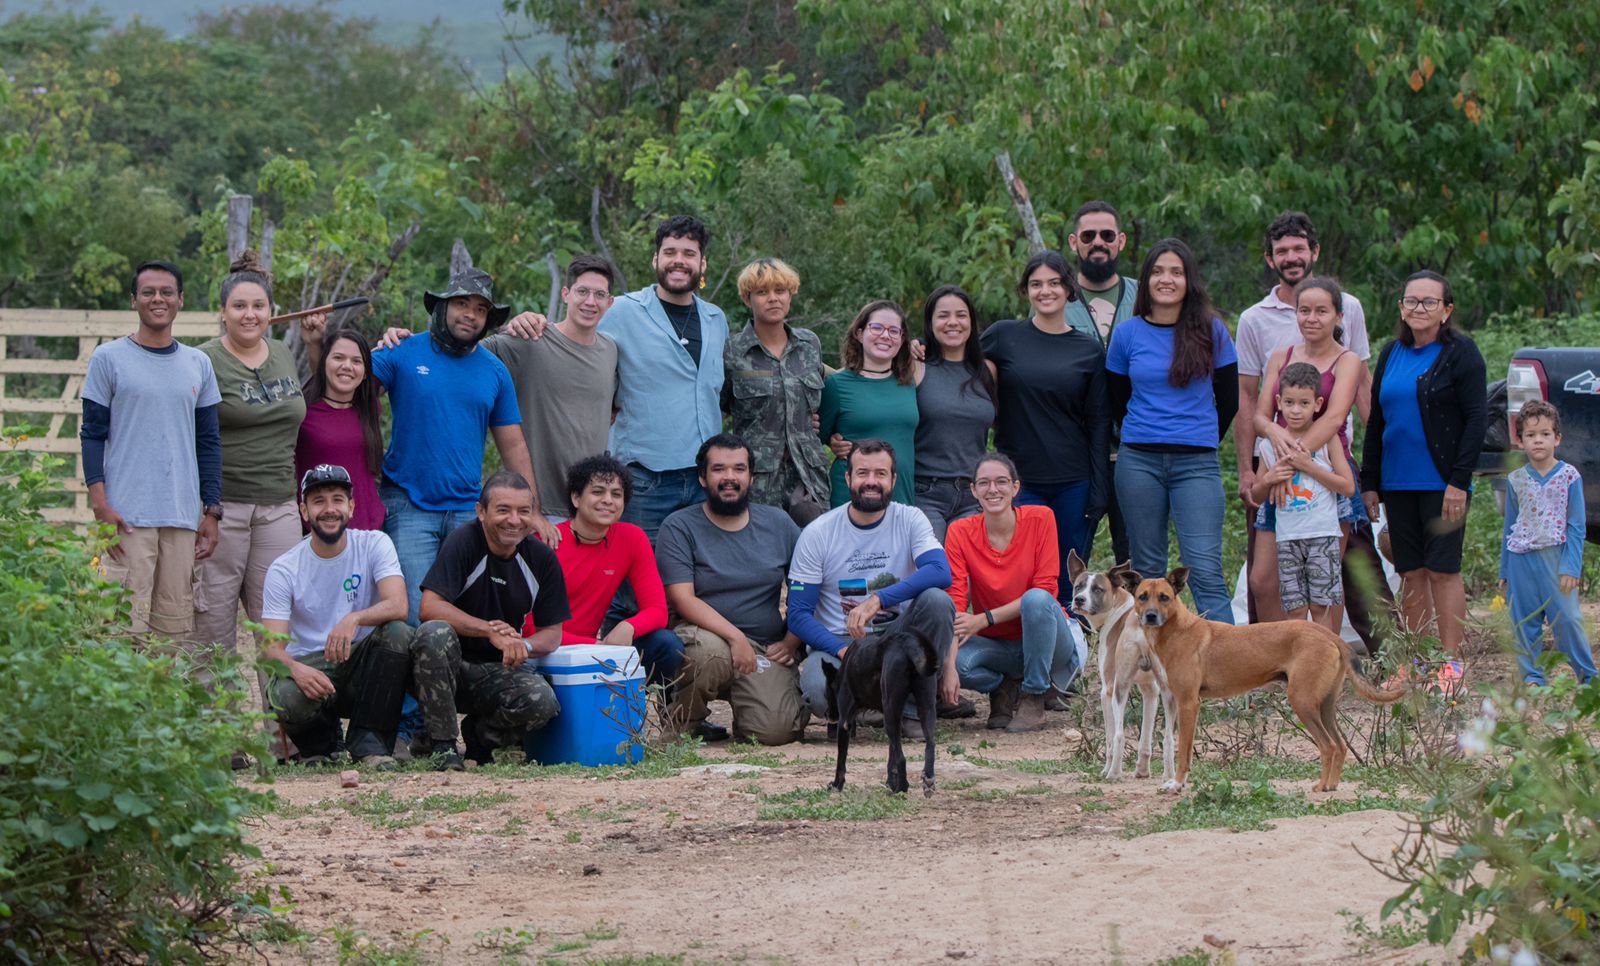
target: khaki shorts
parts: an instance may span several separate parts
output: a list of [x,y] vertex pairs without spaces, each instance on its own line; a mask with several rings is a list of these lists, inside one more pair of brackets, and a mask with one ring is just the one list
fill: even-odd
[[193,581],[194,557],[197,534],[195,530],[174,527],[136,528],[119,538],[120,560],[107,553],[101,558],[103,574],[128,588],[131,593],[131,632],[135,634],[153,633],[169,637],[181,637],[191,633],[194,617]]

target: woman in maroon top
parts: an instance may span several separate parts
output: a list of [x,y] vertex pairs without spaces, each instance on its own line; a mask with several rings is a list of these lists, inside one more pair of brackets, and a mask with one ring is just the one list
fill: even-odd
[[300,428],[295,455],[295,471],[297,480],[309,469],[322,463],[345,467],[353,482],[354,513],[348,526],[357,529],[381,529],[386,514],[377,487],[384,449],[380,422],[379,383],[368,377],[371,369],[371,350],[365,337],[355,328],[343,328],[325,336],[323,358],[303,389],[308,411]]

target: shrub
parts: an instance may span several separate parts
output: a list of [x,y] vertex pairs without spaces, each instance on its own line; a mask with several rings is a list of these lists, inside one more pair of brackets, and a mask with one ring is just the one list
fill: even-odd
[[257,749],[252,718],[240,708],[244,684],[236,661],[219,661],[214,692],[189,677],[184,659],[138,648],[126,633],[124,593],[95,575],[94,554],[103,542],[45,522],[39,511],[60,461],[11,451],[0,455],[0,470],[20,477],[16,485],[0,487],[0,707],[5,710],[8,739],[0,748],[0,957],[25,962],[198,962],[212,958],[240,903],[241,881],[233,860],[256,853],[243,840],[241,821],[263,797],[235,784],[230,764],[232,752]]
[[1600,753],[1594,737],[1600,725],[1600,678],[1583,686],[1566,675],[1553,677],[1551,687],[1489,693],[1459,741],[1469,764],[1441,772],[1434,792],[1416,816],[1405,843],[1390,857],[1375,864],[1406,885],[1404,891],[1384,905],[1383,916],[1422,917],[1430,943],[1448,944],[1464,926],[1478,929],[1467,943],[1472,955],[1504,960],[1515,950],[1559,962],[1595,962],[1600,952],[1595,926],[1600,910]]

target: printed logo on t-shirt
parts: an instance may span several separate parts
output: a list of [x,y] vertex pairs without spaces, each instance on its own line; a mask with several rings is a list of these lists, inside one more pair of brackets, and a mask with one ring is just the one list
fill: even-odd
[[362,583],[362,577],[358,574],[352,574],[343,581],[342,586],[346,599],[347,604],[356,602],[357,593]]
[[[868,595],[898,583],[898,576],[886,570],[889,556],[885,551],[870,549],[859,549],[850,555],[845,562],[845,573],[862,576],[841,577],[838,585],[841,607],[847,621],[851,611]],[[873,630],[879,630],[898,615],[897,609],[884,607],[873,618]]]
[[501,578],[496,576],[490,575],[491,581],[502,586],[506,586],[506,581]]
[[430,374],[430,370],[428,366],[424,365],[418,365],[415,370],[419,376],[426,376]]
[[265,405],[286,399],[300,397],[302,393],[298,378],[285,377],[263,382],[239,381],[239,393],[243,402],[248,405]]

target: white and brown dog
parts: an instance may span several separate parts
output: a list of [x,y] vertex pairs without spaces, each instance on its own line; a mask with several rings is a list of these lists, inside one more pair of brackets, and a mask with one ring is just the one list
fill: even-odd
[[1142,693],[1142,720],[1135,777],[1151,776],[1152,744],[1158,697],[1163,709],[1163,776],[1170,779],[1175,775],[1174,697],[1166,686],[1164,670],[1147,642],[1132,592],[1142,579],[1126,561],[1103,573],[1091,571],[1073,550],[1066,561],[1073,592],[1073,612],[1087,620],[1098,639],[1101,703],[1106,732],[1104,778],[1120,779],[1123,768],[1124,722],[1127,701],[1135,685]]

